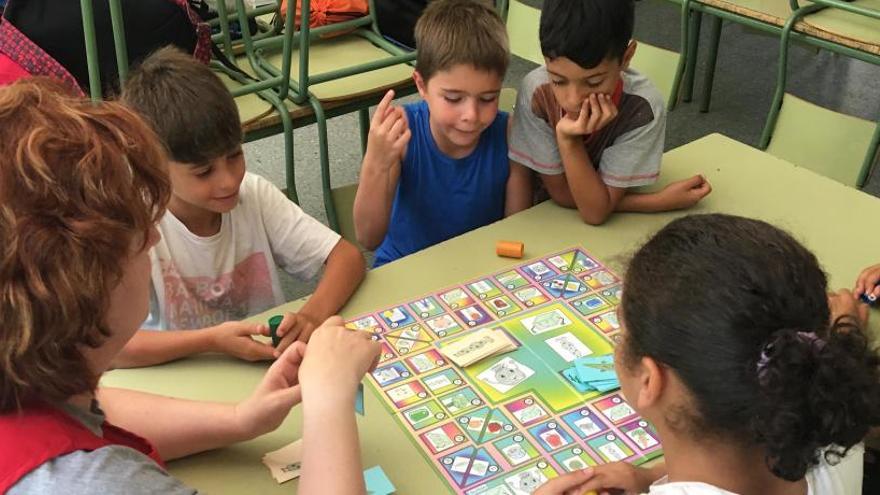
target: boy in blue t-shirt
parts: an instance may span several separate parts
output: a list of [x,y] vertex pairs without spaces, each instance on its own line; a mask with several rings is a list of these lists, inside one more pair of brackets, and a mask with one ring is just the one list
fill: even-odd
[[496,221],[531,205],[530,171],[521,165],[513,166],[507,157],[508,114],[498,111],[498,98],[509,59],[508,40],[503,22],[493,8],[472,0],[438,0],[429,4],[416,26],[417,58],[414,80],[423,101],[400,108],[390,104],[394,94],[391,90],[379,104],[373,117],[354,208],[354,220],[358,241],[367,249],[377,249],[374,267],[379,266],[453,237]]

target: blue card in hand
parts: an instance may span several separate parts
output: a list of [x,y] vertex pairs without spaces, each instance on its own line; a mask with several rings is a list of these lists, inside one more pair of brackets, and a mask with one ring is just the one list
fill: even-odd
[[365,414],[364,409],[364,388],[362,382],[358,387],[356,395],[355,408],[356,413],[362,416]]

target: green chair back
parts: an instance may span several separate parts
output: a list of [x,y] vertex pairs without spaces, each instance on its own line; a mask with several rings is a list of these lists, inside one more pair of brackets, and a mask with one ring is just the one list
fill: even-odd
[[517,90],[513,88],[502,88],[501,92],[499,96],[499,109],[506,112],[511,113],[515,110],[515,106],[517,97]]
[[677,66],[680,54],[639,41],[634,56],[630,63],[632,67],[652,81],[667,101],[671,101]]
[[[312,28],[307,21],[297,28],[293,22],[297,2],[288,2],[284,27],[275,35],[254,39],[245,29],[242,33],[245,50],[256,72],[263,78],[283,76],[289,81],[289,90],[281,94],[282,98],[290,97],[298,104],[302,104],[313,98],[321,99],[322,89],[316,89],[323,84],[375,71],[379,73],[365,87],[363,79],[351,79],[331,90],[334,99],[348,98],[383,89],[407,79],[411,74],[410,64],[415,60],[415,53],[402,49],[382,37],[373,16],[375,8],[370,0],[370,15],[338,23]],[[247,11],[243,0],[235,0],[241,24],[247,23]],[[302,18],[308,19],[311,11],[311,0],[300,0]]]
[[768,146],[766,151],[775,156],[828,177],[849,186],[857,186],[864,175],[869,172],[868,167],[871,160],[864,159],[873,147],[876,152],[877,144],[874,140],[874,135],[880,127],[872,122],[830,110],[806,101],[789,94],[785,94],[780,112]]
[[344,238],[359,247],[362,251],[364,250],[357,241],[353,217],[353,209],[358,183],[349,185],[338,187],[332,189],[332,200],[334,204],[339,228],[338,232]]
[[527,5],[517,0],[511,0],[507,12],[506,22],[511,54],[538,64],[544,64],[544,59],[540,46],[539,31],[541,10]]

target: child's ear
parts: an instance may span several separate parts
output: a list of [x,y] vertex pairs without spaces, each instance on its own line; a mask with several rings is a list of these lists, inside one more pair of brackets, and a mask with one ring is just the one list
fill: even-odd
[[668,385],[666,371],[659,363],[652,358],[646,356],[641,358],[639,367],[637,371],[637,378],[638,392],[636,400],[636,407],[640,410],[646,410],[657,405]]
[[421,98],[425,100],[426,94],[426,83],[423,77],[418,71],[413,71],[413,78],[416,86]]
[[631,40],[624,53],[621,63],[621,69],[624,70],[628,68],[631,61],[635,53],[637,46],[637,40]]

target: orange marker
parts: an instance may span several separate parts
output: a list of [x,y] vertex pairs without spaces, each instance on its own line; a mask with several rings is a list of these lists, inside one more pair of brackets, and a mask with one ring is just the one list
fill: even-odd
[[498,241],[496,244],[496,255],[511,258],[522,258],[524,253],[524,243],[517,241]]

